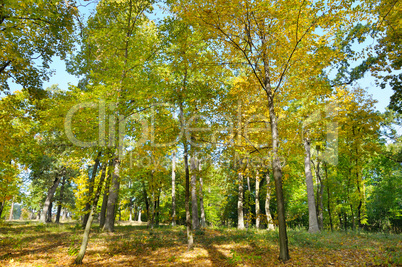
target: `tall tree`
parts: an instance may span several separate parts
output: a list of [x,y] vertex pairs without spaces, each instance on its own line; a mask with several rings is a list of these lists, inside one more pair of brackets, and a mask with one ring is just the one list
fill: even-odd
[[[195,1],[180,1],[180,8],[176,9],[177,13],[195,26],[200,26],[207,31],[207,36],[220,41],[231,60],[240,59],[248,66],[248,72],[255,80],[255,84],[259,86],[265,95],[270,121],[272,140],[272,165],[276,191],[279,229],[280,259],[285,262],[289,257],[282,184],[282,169],[279,156],[279,150],[280,138],[278,128],[278,110],[277,103],[278,97],[287,93],[287,85],[291,84],[292,80],[288,78],[289,71],[299,70],[299,75],[306,75],[308,70],[310,75],[316,75],[322,71],[336,55],[338,51],[331,53],[328,48],[330,38],[335,35],[333,30],[346,20],[352,25],[361,18],[357,14],[350,15],[353,9],[350,2],[341,1],[328,4],[323,1],[286,2],[256,1],[235,1],[227,2],[219,0],[211,1],[193,0]],[[323,33],[318,36],[315,32],[319,27]],[[307,68],[303,67],[304,61],[312,64]]]
[[198,161],[195,157],[194,155],[193,155],[190,160],[191,168],[191,197],[192,217],[192,229],[197,230],[200,228],[199,218],[198,213],[198,205],[197,200],[198,202],[197,193],[197,184],[196,186],[198,167]]
[[176,154],[177,153],[173,152],[172,157],[172,226],[175,226],[176,224]]

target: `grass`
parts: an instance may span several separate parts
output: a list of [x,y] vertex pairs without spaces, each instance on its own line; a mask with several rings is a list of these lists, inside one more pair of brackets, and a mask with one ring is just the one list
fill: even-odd
[[[271,231],[250,229],[242,231],[230,228],[209,228],[194,232],[195,247],[192,251],[187,252],[185,228],[181,226],[174,227],[166,226],[148,230],[145,225],[119,225],[114,233],[102,233],[98,227],[94,227],[84,262],[85,266],[275,266],[279,265],[288,266],[395,266],[402,265],[402,244],[401,235],[381,233],[353,232],[323,232],[312,235],[301,229],[288,230],[289,247],[291,259],[284,264],[277,259],[279,252],[277,231]],[[47,225],[33,222],[0,223],[0,266],[68,266],[72,264],[81,242],[82,230],[74,224],[51,224]]]

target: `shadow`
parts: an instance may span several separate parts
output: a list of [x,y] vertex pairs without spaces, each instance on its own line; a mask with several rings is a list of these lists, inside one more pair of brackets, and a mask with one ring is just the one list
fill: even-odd
[[209,259],[211,260],[212,264],[212,266],[233,266],[228,262],[228,258],[221,252],[212,244],[208,245],[203,245],[203,248],[206,249],[209,255]]

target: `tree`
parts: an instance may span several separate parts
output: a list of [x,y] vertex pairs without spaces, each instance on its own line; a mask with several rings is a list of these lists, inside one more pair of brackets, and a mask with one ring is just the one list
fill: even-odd
[[[331,54],[328,45],[330,38],[334,34],[333,29],[338,27],[346,18],[352,26],[357,20],[359,14],[347,15],[353,9],[344,1],[328,4],[320,1],[316,2],[283,2],[259,1],[255,2],[245,1],[226,2],[217,0],[212,2],[200,1],[182,1],[177,9],[177,13],[195,26],[201,26],[208,37],[213,38],[221,43],[231,61],[240,60],[246,64],[249,72],[255,80],[256,85],[260,87],[265,94],[269,115],[272,138],[272,162],[277,198],[280,241],[280,258],[283,262],[289,259],[282,185],[282,171],[278,151],[280,140],[278,133],[278,119],[276,102],[279,95],[286,93],[287,85],[292,81],[287,79],[290,70],[298,70],[300,76],[307,75],[306,68],[301,65],[305,62],[313,63],[308,67],[310,75],[319,74],[337,54],[338,50]],[[314,33],[319,27],[324,33],[320,35]]]
[[400,14],[402,10],[402,2],[395,0],[384,0],[376,2],[375,8],[377,21],[373,25],[375,36],[379,42],[375,46],[375,51],[376,57],[374,63],[371,68],[374,74],[379,80],[380,87],[384,89],[388,83],[394,91],[389,106],[392,109],[400,113],[402,112],[402,74],[397,72],[402,68],[401,52],[402,54],[402,43],[401,39],[402,33],[402,27],[400,21]]
[[1,0],[0,3],[0,32],[2,32],[0,39],[1,48],[0,59],[0,92],[9,92],[10,89],[8,84],[9,78],[29,91],[33,95],[40,95],[43,80],[47,80],[51,72],[49,65],[53,56],[60,56],[63,60],[71,49],[73,39],[74,23],[74,18],[77,14],[77,8],[74,6],[76,1],[65,0],[67,1],[47,0],[38,2],[34,0],[22,1]]
[[[89,239],[89,235],[93,219],[95,215],[97,208],[98,201],[100,197],[106,174],[107,159],[103,162],[102,167],[100,178],[97,184],[98,184],[97,189],[96,187],[95,194],[93,200],[93,202],[90,209],[90,214],[87,221],[84,232],[83,237],[82,243],[79,251],[75,260],[75,264],[82,264],[82,261],[85,255],[86,250]],[[93,187],[95,184],[95,178],[92,182]],[[116,163],[112,164],[115,165]]]

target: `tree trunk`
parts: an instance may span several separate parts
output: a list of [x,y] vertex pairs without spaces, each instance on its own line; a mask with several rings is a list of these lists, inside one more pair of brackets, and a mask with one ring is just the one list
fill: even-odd
[[140,206],[138,212],[138,222],[141,222],[141,216],[142,212],[141,214],[142,210]]
[[49,208],[49,207],[51,203],[55,192],[58,186],[62,176],[64,176],[65,168],[66,167],[62,167],[61,171],[57,171],[55,175],[55,179],[52,186],[49,188],[47,196],[44,204],[42,216],[41,220],[45,223],[49,222],[49,219],[51,222],[51,218],[48,218]]
[[89,216],[89,212],[91,205],[93,192],[95,177],[96,179],[97,170],[99,166],[99,161],[102,153],[103,152],[99,151],[94,164],[92,171],[91,176],[88,182],[89,182],[88,200],[85,207],[84,211],[85,213],[82,224],[82,228],[85,229]]
[[270,195],[271,191],[270,182],[270,176],[268,172],[266,175],[266,184],[267,188],[265,202],[265,211],[267,222],[267,230],[274,230],[274,226],[272,216],[270,210]]
[[199,169],[199,174],[200,172],[199,178],[199,182],[200,186],[199,191],[200,207],[201,211],[201,227],[204,228],[206,227],[205,211],[204,207],[203,196],[203,180],[201,176],[201,172],[202,168],[200,160],[198,163]]
[[50,202],[48,210],[47,218],[46,222],[49,223],[53,222],[52,221],[52,214],[53,202],[54,201]]
[[55,222],[58,223],[60,222],[60,218],[62,207],[63,198],[65,183],[65,176],[63,176],[62,183],[61,185],[59,198],[57,210],[56,218]]
[[344,219],[343,217],[344,229],[346,233],[347,231],[347,216],[346,212],[343,212],[343,215]]
[[304,139],[305,156],[304,161],[305,169],[305,173],[307,189],[308,204],[309,214],[309,233],[316,233],[320,231],[318,225],[316,209],[315,203],[314,190],[313,179],[311,169],[310,145],[310,141],[307,136]]
[[[274,100],[273,91],[270,83],[269,62],[267,61],[267,57],[263,56],[264,74],[264,80],[263,78],[264,86],[263,88],[266,93],[267,98],[270,121],[272,142],[272,163],[273,175],[275,180],[275,184],[277,203],[277,207],[279,230],[279,236],[280,250],[279,259],[284,262],[290,259],[288,247],[288,241],[286,227],[285,211],[283,191],[282,186],[282,169],[280,159],[278,153],[279,143],[278,126],[277,121],[277,117],[274,106]],[[261,40],[263,45],[265,44],[266,40],[263,36]]]
[[146,183],[142,182],[143,190],[143,195],[146,207],[146,213],[148,222],[150,219],[150,214],[149,205],[147,193],[146,189],[145,184]]
[[159,226],[160,218],[160,188],[159,188],[157,197],[155,202],[156,204],[156,212],[155,223],[158,227]]
[[319,197],[319,212],[318,217],[319,229],[322,230],[324,225],[324,220],[323,216],[324,208],[323,200],[324,186],[323,182],[320,175],[319,177],[320,186]]
[[0,221],[2,217],[2,213],[4,209],[5,203],[5,201],[2,201],[0,204]]
[[63,210],[62,220],[65,221],[67,218],[67,210],[65,207]]
[[[314,161],[311,161],[311,164],[312,162],[316,174],[317,180],[317,204],[316,208],[317,214],[317,220],[319,229],[322,230],[323,228],[323,210],[324,212],[323,205],[323,198],[324,186],[323,181],[321,176],[320,167],[320,160],[317,160],[317,163],[315,167]],[[317,152],[319,152],[318,149]]]
[[[185,169],[185,201],[186,223],[186,228],[188,245],[187,252],[193,248],[193,242],[194,242],[193,238],[191,218],[190,211],[190,178],[188,162],[188,146],[186,138],[183,136],[182,140],[183,142],[184,153],[183,153]],[[184,132],[186,126],[185,123],[183,105],[183,101],[180,101],[179,105],[180,111],[180,125],[182,133]],[[187,90],[186,89],[187,75],[187,69],[186,67],[183,79],[183,91]]]
[[260,185],[259,172],[260,171],[256,170],[256,174],[255,189],[255,206],[256,224],[256,228],[259,229],[260,227],[260,210],[259,195]]
[[245,211],[246,217],[246,228],[248,229],[251,223],[251,217],[252,219],[251,212],[251,195],[250,180],[248,174],[246,178],[247,184],[247,192],[245,201],[246,205]]
[[105,223],[106,217],[107,205],[110,187],[112,174],[113,164],[114,160],[110,160],[109,162],[109,166],[108,173],[106,178],[103,197],[101,209],[100,214],[100,229],[103,229]]
[[330,196],[330,192],[328,176],[327,166],[325,162],[324,163],[325,172],[325,176],[327,187],[326,185],[327,193],[327,204],[328,214],[330,225],[331,231],[333,231],[333,226],[331,213]]
[[243,176],[240,172],[238,175],[238,181],[239,185],[238,190],[238,212],[238,226],[237,224],[238,229],[243,229],[245,228],[244,223],[243,203]]
[[186,221],[186,230],[187,234],[188,246],[187,250],[190,251],[193,247],[193,240],[192,227],[190,211],[190,179],[188,161],[188,157],[187,144],[185,144],[184,153],[185,173],[185,201]]
[[191,168],[191,173],[192,171],[191,180],[191,189],[192,209],[192,226],[194,230],[198,230],[200,226],[199,222],[198,213],[197,193],[196,192],[196,176],[197,178],[196,172],[198,168],[197,167],[197,161],[194,156],[190,158]]
[[172,159],[172,226],[175,226],[176,224],[176,192],[175,185],[176,181],[175,166],[176,157],[175,152],[173,152]]
[[115,158],[113,162],[113,168],[114,170],[112,176],[112,180],[108,198],[106,215],[105,222],[103,229],[104,231],[109,232],[114,232],[115,214],[117,208],[118,202],[117,203],[118,197],[120,184],[119,169],[119,165],[120,163],[118,158]]
[[153,229],[154,225],[155,215],[155,195],[154,190],[153,173],[153,169],[151,172],[151,184],[150,182],[151,188],[151,198],[149,202],[150,202],[150,215],[148,218],[148,224],[147,224],[149,228]]
[[13,197],[11,202],[11,206],[9,215],[9,219],[7,220],[12,221],[13,220],[13,216],[14,206],[14,197]]
[[87,223],[84,231],[83,238],[79,253],[78,254],[76,259],[75,260],[75,264],[82,264],[82,261],[84,257],[87,247],[89,239],[90,230],[94,217],[97,208],[98,200],[99,200],[102,189],[102,188],[106,174],[106,162],[105,162],[102,167],[102,171],[100,179],[93,201],[92,206],[90,210],[90,215],[87,221]]

